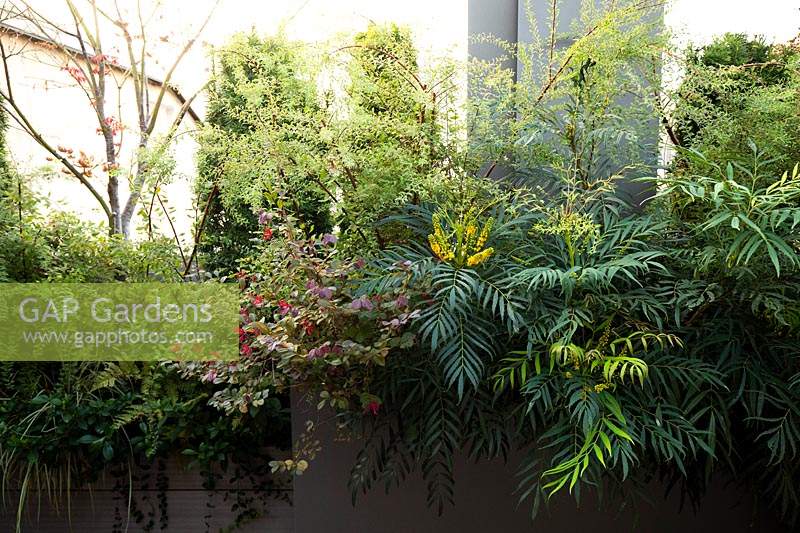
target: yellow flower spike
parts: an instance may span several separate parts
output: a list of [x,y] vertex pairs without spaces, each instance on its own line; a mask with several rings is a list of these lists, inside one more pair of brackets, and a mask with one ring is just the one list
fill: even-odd
[[490,247],[469,257],[467,260],[467,265],[471,267],[480,264],[485,261],[494,253],[494,248]]
[[432,251],[438,258],[442,259],[443,251],[441,247],[433,235],[429,235],[428,238],[430,246]]
[[474,251],[478,251],[481,250],[488,240],[489,235],[493,224],[493,218],[489,218],[483,228],[474,248]]
[[432,251],[436,257],[457,267],[478,265],[490,257],[493,253],[493,249],[482,250],[488,240],[493,222],[491,218],[481,227],[477,219],[478,210],[473,206],[463,213],[449,226],[442,223],[443,215],[440,211],[432,215],[433,233],[427,237]]

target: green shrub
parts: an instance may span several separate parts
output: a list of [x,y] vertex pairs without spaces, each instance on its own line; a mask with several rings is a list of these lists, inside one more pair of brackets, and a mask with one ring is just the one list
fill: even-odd
[[[25,504],[40,502],[43,494],[55,505],[62,492],[72,490],[107,476],[117,480],[120,494],[127,503],[130,490],[144,490],[131,500],[129,511],[134,522],[152,531],[156,518],[162,530],[169,526],[169,511],[166,496],[169,481],[163,470],[163,462],[173,454],[183,455],[202,476],[204,489],[211,491],[224,479],[241,483],[230,495],[236,526],[264,512],[268,496],[275,487],[276,478],[270,474],[268,445],[289,447],[288,416],[279,399],[270,398],[237,426],[220,417],[208,403],[215,390],[214,385],[182,380],[169,363],[0,363],[0,394],[5,399],[0,404],[0,462],[4,486],[21,487],[21,501],[17,517],[18,523],[23,516]],[[155,506],[148,493],[153,490],[158,510],[157,516],[151,509]],[[149,479],[148,470],[161,464]],[[116,527],[124,528],[120,517]]]
[[43,221],[39,214],[24,216],[22,232],[17,223],[7,227],[0,235],[0,271],[4,272],[6,281],[26,282],[49,281],[57,282],[174,281],[181,279],[180,260],[173,241],[163,238],[139,242],[127,241],[120,236],[109,236],[107,231],[102,225],[83,222],[74,215],[63,213],[55,213]]
[[[235,527],[264,512],[278,480],[271,472],[269,446],[290,447],[288,414],[280,398],[270,398],[237,425],[219,416],[209,402],[219,388],[212,384],[183,380],[171,363],[122,363],[0,362],[0,467],[4,486],[21,489],[17,518],[19,528],[27,505],[39,502],[45,493],[55,507],[64,493],[109,475],[118,481],[117,488],[133,520],[147,530],[168,527],[169,514],[166,491],[170,483],[164,471],[165,461],[176,454],[185,456],[203,478],[203,487],[211,492],[222,479],[245,483],[230,494]],[[121,235],[109,235],[105,226],[81,221],[77,216],[65,213],[45,213],[47,206],[18,182],[18,175],[4,175],[0,197],[0,282],[105,282],[182,281],[181,259],[173,241],[162,237],[140,242],[124,240]],[[142,492],[129,501],[128,489]],[[121,516],[115,526],[123,529]]]
[[205,199],[216,184],[220,197],[212,201],[201,245],[206,269],[233,271],[239,258],[246,256],[260,237],[249,233],[262,209],[288,209],[310,233],[323,233],[338,225],[342,245],[356,251],[376,250],[404,237],[402,228],[376,225],[379,220],[406,202],[416,203],[445,188],[444,184],[453,178],[445,172],[443,147],[437,115],[449,105],[436,100],[436,91],[450,90],[449,77],[438,80],[436,71],[429,80],[420,70],[409,31],[393,25],[381,26],[372,25],[334,56],[351,55],[347,70],[349,77],[344,93],[331,89],[319,95],[315,84],[321,79],[336,78],[335,66],[324,64],[315,66],[302,46],[279,38],[261,39],[254,36],[239,36],[216,54],[218,68],[211,90],[208,123],[201,135],[199,198]]
[[417,63],[417,54],[409,30],[393,25],[380,26],[371,24],[367,30],[357,35],[351,48],[349,99],[349,117],[336,125],[342,138],[334,152],[341,177],[343,193],[339,217],[343,232],[343,245],[365,250],[385,247],[404,234],[400,229],[388,226],[376,227],[377,222],[405,203],[416,203],[436,192],[447,179],[442,170],[442,147],[437,113],[445,111],[436,101],[436,93],[427,86],[437,80],[424,81]]
[[314,82],[303,69],[300,54],[295,45],[280,38],[262,39],[252,35],[238,35],[227,45],[214,53],[216,69],[209,92],[208,116],[200,137],[200,151],[198,155],[198,199],[202,209],[215,185],[220,191],[211,200],[200,249],[202,261],[206,270],[227,272],[236,271],[238,259],[248,255],[253,248],[253,236],[250,232],[255,225],[259,211],[284,199],[291,210],[304,224],[319,231],[330,230],[330,198],[321,187],[327,172],[323,158],[321,132],[325,118],[319,103]]
[[[577,499],[591,491],[631,500],[656,477],[698,503],[713,476],[726,475],[744,483],[789,521],[796,519],[800,437],[800,362],[797,357],[800,217],[796,171],[784,174],[787,158],[794,158],[793,52],[728,36],[695,62],[714,84],[708,91],[699,84],[703,120],[678,164],[663,176],[641,180],[657,197],[643,208],[619,198],[624,180],[654,169],[654,157],[642,153],[659,107],[648,96],[658,92],[663,39],[646,22],[639,2],[580,20],[581,36],[569,48],[522,56],[523,76],[516,82],[495,65],[485,65],[469,120],[472,137],[464,143],[438,144],[428,153],[431,169],[448,168],[441,189],[407,196],[400,215],[390,199],[438,169],[372,192],[368,186],[381,183],[382,169],[371,167],[391,153],[404,168],[388,166],[400,177],[421,162],[405,158],[403,145],[418,146],[397,132],[412,131],[413,105],[375,95],[405,86],[386,72],[398,61],[404,40],[403,31],[370,29],[356,43],[377,42],[366,69],[354,53],[351,98],[349,162],[355,185],[340,184],[343,246],[334,250],[303,235],[272,241],[272,221],[265,255],[240,275],[252,291],[243,326],[249,359],[247,365],[213,374],[231,385],[216,404],[236,418],[275,389],[298,384],[318,405],[335,407],[339,424],[366,440],[350,475],[353,496],[378,484],[392,487],[418,467],[428,484],[428,502],[441,508],[454,496],[453,466],[459,450],[468,449],[474,458],[505,458],[510,450],[529,452],[518,467],[520,496],[531,499],[534,514],[557,493],[569,492]],[[391,236],[385,243],[352,245],[358,234],[345,222],[358,215],[367,221],[389,213],[382,226],[367,222],[356,227]],[[762,104],[768,107],[764,154],[741,133]],[[761,80],[735,63],[765,58],[784,66],[763,65]],[[386,65],[373,63],[385,48],[393,51]],[[203,376],[202,369],[188,368],[187,375]],[[507,180],[491,181],[502,168]]]
[[[682,147],[701,151],[709,160],[720,161],[747,159],[750,150],[749,143],[753,142],[762,150],[773,155],[774,161],[763,161],[775,175],[800,159],[800,136],[800,114],[797,110],[800,105],[800,58],[794,45],[766,45],[762,39],[751,39],[739,34],[726,34],[700,50],[690,51],[684,64],[686,75],[675,96],[675,108],[670,118]],[[685,160],[679,153],[676,166],[700,164],[697,160]],[[690,168],[689,172],[701,172],[709,169]]]

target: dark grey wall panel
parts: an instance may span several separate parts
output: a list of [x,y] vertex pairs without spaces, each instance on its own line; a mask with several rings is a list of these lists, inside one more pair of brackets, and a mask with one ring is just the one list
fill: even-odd
[[294,481],[295,533],[483,533],[535,531],[553,533],[637,531],[651,533],[706,533],[720,531],[727,533],[778,533],[785,531],[775,523],[754,517],[752,498],[721,482],[712,488],[697,516],[687,509],[681,511],[677,495],[665,501],[660,486],[654,486],[650,496],[655,505],[637,508],[639,521],[635,523],[631,509],[620,510],[621,518],[610,512],[598,511],[591,501],[585,501],[578,509],[570,498],[555,500],[549,513],[533,523],[529,520],[527,503],[517,506],[515,470],[516,459],[512,458],[509,465],[496,461],[474,464],[461,459],[456,466],[455,508],[447,508],[441,517],[426,506],[426,487],[419,475],[387,494],[379,486],[359,499],[355,508],[352,504],[346,481],[361,443],[337,440],[330,414],[317,412],[315,407],[296,405],[293,411],[293,426],[297,432],[303,428],[307,419],[315,420],[322,449],[305,474]]
[[[60,513],[49,504],[47,495],[41,495],[41,505],[37,505],[37,495],[33,494],[26,508],[22,531],[26,533],[112,533],[115,520],[115,508],[119,508],[123,518],[123,532],[127,521],[127,492],[122,500],[119,493],[112,490],[114,480],[107,478],[96,483],[92,490],[78,490],[71,495],[71,512],[67,516],[65,497],[60,500]],[[232,524],[236,516],[231,511],[231,501],[225,501],[226,490],[215,491],[211,501],[207,491],[203,490],[201,477],[197,471],[188,471],[176,461],[169,461],[166,471],[169,481],[169,488],[167,492],[169,532],[190,533],[206,531],[204,516],[208,513],[212,514],[210,531],[215,532]],[[294,529],[294,512],[291,504],[292,496],[290,486],[279,497],[268,502],[267,514],[238,530],[244,533],[292,533]],[[8,491],[0,511],[0,533],[11,532],[15,529],[18,492]],[[157,510],[157,491],[134,491],[137,501],[141,502],[144,495],[156,510],[156,524],[152,531],[160,531]],[[142,532],[143,528],[131,520],[127,531],[131,533]],[[207,506],[210,500],[214,507],[210,511]],[[146,513],[146,503],[139,508]],[[220,489],[230,487],[221,482]]]
[[[518,42],[518,0],[498,0],[494,1],[478,0],[468,0],[468,33],[470,37],[477,36],[481,34],[488,34],[511,43]],[[471,38],[468,42],[468,56],[484,60],[493,60],[501,55],[497,47],[489,44],[474,42]],[[515,61],[509,60],[508,64],[509,68],[515,68]]]

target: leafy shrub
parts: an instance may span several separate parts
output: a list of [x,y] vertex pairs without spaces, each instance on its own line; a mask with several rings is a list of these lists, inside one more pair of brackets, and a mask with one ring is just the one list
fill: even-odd
[[332,89],[318,95],[315,82],[337,77],[336,66],[320,65],[316,68],[301,45],[278,38],[262,40],[254,36],[240,36],[216,54],[220,64],[211,90],[209,120],[201,136],[199,197],[206,200],[216,185],[220,198],[212,198],[202,246],[207,270],[234,271],[238,259],[254,247],[248,233],[261,209],[287,209],[311,233],[325,233],[337,224],[343,245],[358,250],[377,249],[403,237],[402,228],[376,227],[376,222],[406,202],[416,203],[442,188],[448,179],[442,162],[444,155],[437,117],[447,106],[436,100],[436,91],[450,90],[447,76],[437,82],[438,71],[430,73],[431,81],[419,70],[410,32],[395,25],[370,27],[336,55],[348,51],[352,57],[348,64],[349,81],[343,92]]
[[[252,35],[238,35],[226,46],[215,52],[214,57],[218,66],[210,88],[208,117],[200,137],[198,197],[201,205],[210,202],[201,248],[206,268],[210,270],[235,271],[238,259],[246,256],[253,247],[249,230],[255,226],[258,211],[275,203],[279,197],[287,199],[287,207],[308,226],[322,232],[330,229],[330,197],[324,192],[326,175],[322,134],[326,117],[318,101],[314,82],[304,70],[297,46],[280,38],[262,39]],[[211,196],[215,185],[221,194]]]
[[[351,49],[349,100],[349,117],[337,125],[342,141],[335,148],[335,161],[342,174],[343,197],[340,208],[342,229],[361,228],[361,232],[349,231],[343,233],[344,244],[354,246],[360,250],[386,246],[403,234],[393,235],[399,229],[389,226],[375,227],[378,221],[405,203],[416,203],[441,189],[437,183],[446,180],[442,164],[443,150],[437,113],[446,112],[446,108],[436,101],[436,93],[433,87],[437,76],[447,76],[446,72],[432,72],[428,81],[418,67],[417,54],[409,30],[394,25],[380,26],[371,24],[367,30],[357,35]],[[448,90],[447,84],[438,83],[442,91]]]
[[[794,44],[768,45],[760,38],[751,39],[739,34],[725,34],[701,50],[690,50],[684,63],[686,74],[674,97],[676,107],[670,117],[680,146],[703,152],[708,159],[715,161],[746,160],[750,151],[748,143],[753,141],[762,150],[773,155],[771,171],[777,174],[800,158],[797,134],[799,123],[798,102],[798,68],[800,57]],[[685,160],[679,153],[676,165],[701,164],[698,160]],[[708,172],[709,168],[692,168],[690,172]]]
[[[109,474],[116,478],[127,502],[129,490],[157,488],[160,500],[158,520],[162,529],[168,527],[168,509],[164,492],[168,486],[166,475],[159,470],[158,479],[147,480],[147,468],[179,453],[190,459],[190,466],[202,472],[205,489],[212,490],[220,480],[230,478],[247,481],[257,492],[243,490],[232,495],[237,525],[263,512],[266,497],[274,488],[275,478],[269,476],[271,457],[264,444],[287,446],[288,422],[282,402],[272,398],[247,420],[235,427],[206,404],[214,391],[213,386],[182,380],[168,363],[4,363],[0,365],[0,392],[5,400],[0,405],[0,452],[4,484],[22,489],[17,521],[21,520],[25,503],[47,493],[52,499],[62,492],[97,481],[101,475]],[[141,510],[151,504],[145,496],[133,500],[132,518],[147,530],[154,529],[154,515],[146,516]]]
[[46,281],[79,282],[147,281],[167,281],[180,279],[180,260],[173,241],[163,238],[135,243],[125,240],[119,235],[109,236],[107,230],[99,225],[81,221],[74,215],[63,213],[55,213],[44,221],[38,214],[26,215],[23,220],[23,228],[20,232],[18,223],[7,227],[0,235],[0,262],[7,281],[27,282]]
[[[354,496],[376,484],[392,486],[419,466],[428,484],[430,503],[441,508],[452,499],[454,456],[464,448],[477,458],[505,457],[510,449],[529,451],[519,468],[520,496],[532,499],[534,513],[557,493],[611,492],[631,499],[656,476],[698,502],[712,475],[723,473],[750,485],[790,521],[797,506],[798,385],[796,285],[798,234],[796,173],[782,174],[794,145],[780,132],[797,117],[784,109],[770,117],[766,157],[734,129],[746,124],[744,110],[791,101],[791,90],[772,98],[793,83],[793,52],[729,37],[696,63],[697,69],[732,74],[707,78],[720,84],[696,92],[717,107],[696,132],[697,143],[681,154],[682,162],[664,176],[641,181],[658,196],[643,208],[622,200],[618,185],[653,168],[653,158],[641,155],[651,127],[657,117],[657,73],[664,40],[641,22],[643,4],[634,2],[580,21],[579,36],[570,47],[544,49],[545,64],[522,51],[523,75],[517,83],[495,64],[476,65],[485,73],[470,105],[470,140],[431,150],[431,168],[448,168],[442,189],[405,197],[405,209],[370,229],[404,228],[376,247],[341,219],[347,245],[336,253],[291,226],[265,230],[266,253],[247,268],[240,281],[251,288],[242,334],[246,356],[237,368],[184,367],[186,375],[232,384],[213,403],[236,417],[292,382],[323,406],[333,406],[340,424],[367,439],[350,476]],[[381,100],[355,90],[365,78],[375,90],[397,88],[382,65],[373,65],[352,78],[353,117],[385,127],[413,114],[396,99]],[[394,141],[354,143],[366,163],[349,166],[359,181]],[[764,65],[760,81],[734,63],[766,55],[784,66]],[[393,51],[404,39],[402,31],[367,36]],[[367,219],[391,212],[391,203],[376,203]],[[358,214],[353,198],[344,193],[341,205]],[[723,133],[725,112],[739,120]],[[486,185],[501,169],[507,180]],[[353,269],[361,254],[368,255],[363,268]]]
[[663,182],[663,194],[671,196],[672,226],[678,246],[672,253],[676,273],[684,293],[676,304],[685,317],[681,324],[689,355],[713,361],[725,382],[725,393],[714,399],[709,410],[715,418],[712,429],[726,459],[734,463],[742,476],[756,482],[768,502],[779,508],[784,517],[797,520],[795,488],[800,467],[795,452],[800,421],[797,405],[800,368],[795,347],[798,340],[798,265],[797,249],[800,236],[800,208],[798,204],[798,167],[777,176],[770,171],[774,164],[753,145],[749,158],[722,165],[706,160],[696,166],[712,170],[702,175],[667,175]]
[[[246,269],[236,275],[243,289],[242,325],[240,331],[241,357],[236,363],[224,362],[188,363],[184,365],[184,374],[221,387],[209,403],[231,415],[247,417],[247,413],[269,400],[276,391],[286,391],[294,384],[303,384],[325,404],[344,410],[377,410],[377,398],[371,392],[372,375],[382,366],[391,350],[400,352],[411,346],[413,337],[403,330],[418,314],[410,310],[410,297],[401,291],[390,291],[368,295],[355,295],[353,291],[364,261],[339,257],[335,237],[329,234],[319,238],[305,236],[293,218],[286,211],[269,216],[263,231],[266,240],[258,253],[245,261]],[[264,372],[265,368],[278,368],[279,372]]]
[[[681,339],[667,331],[673,295],[667,290],[671,279],[663,263],[666,254],[653,243],[665,227],[651,217],[630,214],[613,202],[613,189],[608,182],[583,191],[579,205],[570,201],[552,206],[527,201],[501,205],[492,212],[493,225],[485,244],[493,252],[480,262],[458,264],[434,247],[398,249],[388,256],[391,261],[410,261],[411,289],[431,295],[415,324],[428,357],[392,369],[379,396],[398,399],[400,406],[386,400],[387,410],[400,409],[404,426],[421,437],[410,449],[426,464],[439,466],[423,473],[438,485],[437,499],[445,498],[450,473],[440,467],[452,463],[454,451],[467,446],[478,456],[494,458],[510,446],[522,448],[529,444],[552,451],[551,465],[542,465],[538,454],[524,465],[523,493],[540,503],[541,497],[568,485],[571,492],[577,483],[597,484],[616,468],[623,479],[634,464],[653,452],[680,469],[688,447],[650,448],[652,442],[670,439],[656,424],[650,426],[641,410],[654,396],[677,399],[670,391],[687,376],[671,367]],[[388,461],[385,468],[370,460],[377,451],[368,449],[354,471],[354,489],[362,488],[376,478],[404,477],[403,460]],[[440,420],[434,430],[430,420],[411,414],[424,408],[415,402],[443,394],[456,422]],[[437,235],[439,217],[427,213],[409,225],[431,234]],[[404,280],[389,272],[367,282],[366,286],[392,287]],[[700,448],[708,447],[697,429],[683,425],[684,438]],[[714,384],[717,376],[700,361],[686,361],[687,368],[707,373],[708,384]],[[419,382],[410,377],[433,371],[442,377]],[[400,449],[398,443],[377,440],[374,445]],[[404,437],[382,427],[376,433]],[[452,444],[444,449],[435,444],[441,440]]]
[[[271,473],[269,445],[289,447],[288,414],[280,398],[270,398],[237,425],[222,417],[208,403],[218,389],[213,385],[181,379],[175,367],[168,363],[119,363],[0,362],[0,468],[4,485],[21,489],[17,518],[19,528],[26,505],[46,494],[55,500],[61,493],[97,481],[101,475],[111,475],[124,501],[129,502],[128,491],[144,491],[130,502],[130,516],[148,532],[156,527],[155,505],[160,528],[168,527],[166,492],[169,485],[163,466],[166,459],[177,454],[189,458],[189,465],[201,472],[205,488],[211,492],[223,478],[246,483],[231,494],[236,526],[263,513],[279,480]],[[55,212],[45,217],[35,195],[23,188],[7,187],[0,198],[0,230],[0,282],[102,282],[181,281],[181,262],[173,241],[159,238],[138,242],[127,241],[99,225],[83,222],[73,215]],[[155,488],[155,503],[148,492]]]

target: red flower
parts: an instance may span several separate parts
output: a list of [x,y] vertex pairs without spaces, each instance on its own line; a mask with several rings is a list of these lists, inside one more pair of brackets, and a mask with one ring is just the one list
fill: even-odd
[[315,327],[314,323],[306,319],[307,320],[303,320],[303,325],[306,335],[310,335],[314,332],[315,328]]
[[252,302],[254,306],[259,307],[264,304],[263,303],[264,299],[261,295],[257,295],[253,298]]
[[252,349],[250,345],[246,344],[242,344],[240,351],[243,356],[250,356],[252,353]]
[[[122,131],[124,127],[119,120],[112,116],[108,116],[102,121],[111,131],[112,135],[116,136]],[[102,134],[103,132],[101,128],[97,128],[97,133]]]
[[265,227],[263,231],[263,240],[266,241],[270,241],[273,236],[273,232],[271,228],[269,227]]
[[98,65],[102,62],[116,64],[117,62],[116,58],[108,55],[103,54],[99,54],[91,57],[90,59],[92,63]]
[[283,315],[287,315],[291,312],[293,308],[290,304],[284,300],[280,300],[278,303],[278,308],[279,314]]
[[380,408],[380,404],[378,401],[372,400],[367,406],[366,410],[372,414],[373,416],[377,416]]

